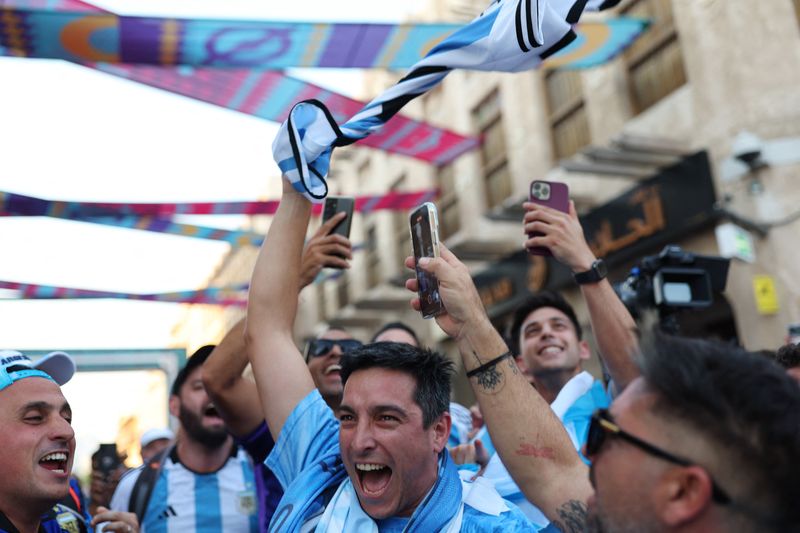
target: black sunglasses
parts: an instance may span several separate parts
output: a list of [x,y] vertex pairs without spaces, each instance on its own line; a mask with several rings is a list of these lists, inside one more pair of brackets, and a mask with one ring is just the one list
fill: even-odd
[[[640,439],[621,429],[613,420],[607,409],[598,409],[592,416],[588,432],[586,444],[586,454],[590,457],[599,452],[608,436],[617,437],[622,439],[648,453],[669,462],[683,466],[690,466],[696,463],[672,454]],[[725,505],[731,503],[731,499],[726,492],[711,478],[712,488],[712,497],[715,502]]]
[[318,339],[309,342],[306,353],[306,359],[320,357],[327,355],[333,350],[334,346],[338,346],[343,353],[348,353],[364,345],[360,341],[353,339],[338,340],[326,339]]

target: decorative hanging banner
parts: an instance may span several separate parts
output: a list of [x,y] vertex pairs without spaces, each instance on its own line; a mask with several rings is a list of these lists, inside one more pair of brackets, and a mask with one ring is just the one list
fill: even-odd
[[[450,47],[456,31],[463,28],[455,24],[367,24],[210,20],[122,16],[106,13],[59,11],[47,9],[15,8],[5,4],[0,7],[0,45],[7,55],[68,60],[75,62],[100,62],[163,65],[209,66],[219,68],[277,69],[296,67],[405,69],[410,67],[436,47],[450,34]],[[557,67],[562,68],[581,68],[605,62],[641,32],[645,25],[641,20],[618,19],[604,22],[582,24],[578,30],[585,37],[569,49],[562,52],[566,57]],[[535,38],[533,25],[529,24],[527,32],[520,31],[520,38],[532,45]],[[533,10],[530,0],[515,0],[521,11]],[[542,13],[559,9],[550,9],[544,0],[533,0]],[[587,0],[576,0],[578,16]],[[588,0],[588,4],[602,4],[601,0]],[[496,4],[491,4],[486,13],[494,10]]]
[[247,300],[247,285],[240,286],[160,293],[140,294],[105,291],[21,283],[6,281],[0,281],[0,289],[4,289],[18,292],[18,296],[0,297],[0,299],[24,299],[28,300],[41,299],[118,299],[193,304],[201,304],[246,306]]
[[311,99],[296,104],[281,127],[273,143],[273,158],[287,180],[311,202],[320,203],[328,193],[327,177],[333,148],[351,144],[366,138],[379,130],[410,101],[434,88],[454,69],[516,72],[538,68],[543,60],[572,46],[584,48],[573,28],[584,11],[604,9],[617,4],[618,0],[497,0],[476,19],[448,37],[414,65],[409,73],[395,85],[387,89],[346,122],[340,126],[323,102]]
[[[151,217],[166,218],[178,215],[270,215],[275,213],[279,204],[279,200],[235,202],[156,203],[112,203],[90,202],[56,201],[0,191],[0,216],[46,216],[79,220],[88,218],[121,217]],[[399,211],[410,210],[425,202],[434,200],[438,194],[437,188],[408,192],[391,191],[382,195],[368,195],[356,197],[354,211],[361,213],[367,213],[383,210]],[[319,216],[321,207],[316,207],[313,212]]]
[[[177,67],[158,67],[139,65],[115,65],[104,63],[85,64],[103,72],[271,121],[280,122],[286,119],[294,103],[306,99],[316,99],[325,103],[337,121],[343,121],[354,114],[366,104],[359,101],[276,71],[256,71],[236,69],[222,70],[207,68]],[[401,116],[396,116],[381,132],[365,140],[364,145],[389,152],[408,156],[438,165],[446,164],[462,154],[478,146],[481,141],[476,137],[463,136],[454,132]]]
[[[214,207],[221,204],[85,204],[77,202],[55,202],[17,194],[0,192],[0,216],[43,216],[172,235],[220,241],[235,247],[250,245],[258,247],[263,243],[264,235],[244,230],[232,230],[173,222],[169,217],[176,214],[246,214],[250,215],[273,214],[277,208],[277,202],[232,202],[224,205],[215,212]],[[354,211],[364,214],[379,210],[411,210],[418,205],[436,198],[438,190],[428,190],[411,193],[392,192],[383,196],[370,196],[356,197]],[[156,212],[161,216],[144,216],[121,213],[133,206],[135,210]],[[87,205],[91,206],[86,211],[103,214],[82,215],[82,211]],[[363,244],[355,244],[352,249],[356,251],[363,248]],[[314,214],[319,215],[322,207],[315,205]],[[165,207],[162,213],[158,210]]]

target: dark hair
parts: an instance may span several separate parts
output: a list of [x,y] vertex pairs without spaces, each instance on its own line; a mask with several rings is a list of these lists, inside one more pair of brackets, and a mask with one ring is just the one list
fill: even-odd
[[775,355],[775,361],[785,369],[800,367],[800,345],[796,344],[788,344],[778,349],[777,353]]
[[[683,424],[714,447],[717,464],[724,465],[714,472],[715,478],[724,476],[725,482],[719,483],[732,497],[731,508],[746,507],[778,525],[776,532],[800,521],[800,482],[800,387],[785,371],[767,359],[733,346],[710,341],[672,337],[658,334],[645,340],[639,362],[648,389],[655,392],[657,399],[652,412]],[[746,513],[737,517],[750,516]]]
[[405,372],[416,380],[414,399],[421,409],[423,414],[423,424],[426,429],[445,412],[449,410],[449,403],[451,380],[454,370],[453,362],[440,353],[403,343],[389,342],[379,342],[366,345],[342,356],[341,363],[341,379],[344,386],[352,373],[371,368],[383,368]]
[[180,394],[180,390],[190,374],[197,368],[201,366],[209,356],[216,346],[214,345],[205,345],[196,350],[191,357],[188,358],[185,365],[178,373],[172,385],[170,394],[177,396]]
[[370,342],[374,343],[379,336],[383,333],[389,330],[396,329],[402,330],[408,333],[414,340],[417,346],[420,346],[420,342],[418,337],[413,329],[407,325],[398,321],[390,322],[382,326],[373,336]]
[[578,321],[573,308],[560,294],[549,290],[545,290],[537,293],[529,298],[515,310],[511,327],[509,331],[509,339],[510,347],[515,354],[519,355],[521,351],[519,341],[520,331],[523,324],[529,315],[538,309],[547,307],[554,308],[564,313],[572,323],[575,329],[576,335],[578,340],[582,340],[582,329]]

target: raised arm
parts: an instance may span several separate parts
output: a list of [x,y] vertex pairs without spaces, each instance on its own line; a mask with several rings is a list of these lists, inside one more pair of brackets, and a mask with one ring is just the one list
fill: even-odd
[[[468,270],[446,247],[442,246],[440,259],[420,260],[420,268],[436,275],[439,280],[440,295],[448,312],[435,318],[441,328],[456,341],[467,373],[481,369],[469,379],[497,451],[510,474],[528,499],[536,505],[557,525],[568,531],[566,524],[585,521],[586,502],[592,491],[588,478],[588,470],[579,457],[561,423],[544,400],[529,384],[510,355],[499,359],[508,349],[486,315]],[[405,285],[412,291],[417,291],[417,280],[412,278]],[[406,266],[413,268],[414,258],[406,259]],[[419,310],[419,299],[413,298],[412,306]]]
[[[204,364],[203,378],[206,389],[218,408],[231,432],[238,437],[249,436],[265,419],[256,384],[242,375],[249,361],[245,344],[245,318],[236,323],[214,350]],[[328,235],[332,229],[345,214],[342,213],[321,225],[303,249],[300,273],[300,289],[312,282],[324,266],[335,266],[341,268],[349,268],[347,259],[351,257],[351,245],[349,240],[339,235]]]
[[314,389],[314,385],[311,376],[295,343],[292,334],[300,288],[300,269],[304,238],[311,211],[311,204],[292,188],[286,179],[284,183],[283,197],[258,256],[250,285],[245,331],[247,353],[252,366],[264,415],[273,437],[276,441],[287,418],[299,402]]
[[[582,294],[587,304],[593,331],[597,343],[599,354],[605,363],[612,378],[620,391],[640,374],[631,354],[638,353],[638,340],[635,322],[607,279],[598,282],[580,285]],[[533,203],[525,203],[524,231],[527,233],[538,232],[544,235],[526,240],[525,247],[544,246],[550,249],[556,259],[571,269],[574,273],[588,271],[597,258],[591,250],[585,239],[573,202],[570,202],[570,212],[566,213]]]
[[265,420],[255,383],[242,375],[248,363],[244,340],[245,321],[244,317],[236,323],[212,352],[203,365],[203,380],[206,390],[218,409],[232,435],[242,438],[250,434]]

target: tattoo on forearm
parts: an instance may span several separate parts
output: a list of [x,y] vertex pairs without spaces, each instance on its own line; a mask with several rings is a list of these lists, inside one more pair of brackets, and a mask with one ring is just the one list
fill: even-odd
[[515,375],[519,374],[519,369],[513,357],[509,357],[508,360],[508,365],[512,373]]
[[564,533],[580,533],[586,531],[588,508],[585,502],[578,500],[570,500],[561,506],[557,511],[559,518],[551,523]]
[[[477,383],[484,391],[492,393],[496,392],[501,388],[503,381],[503,374],[497,369],[497,364],[494,364],[478,372],[473,377],[476,379]],[[480,364],[480,359],[477,354],[473,350],[473,355]]]

